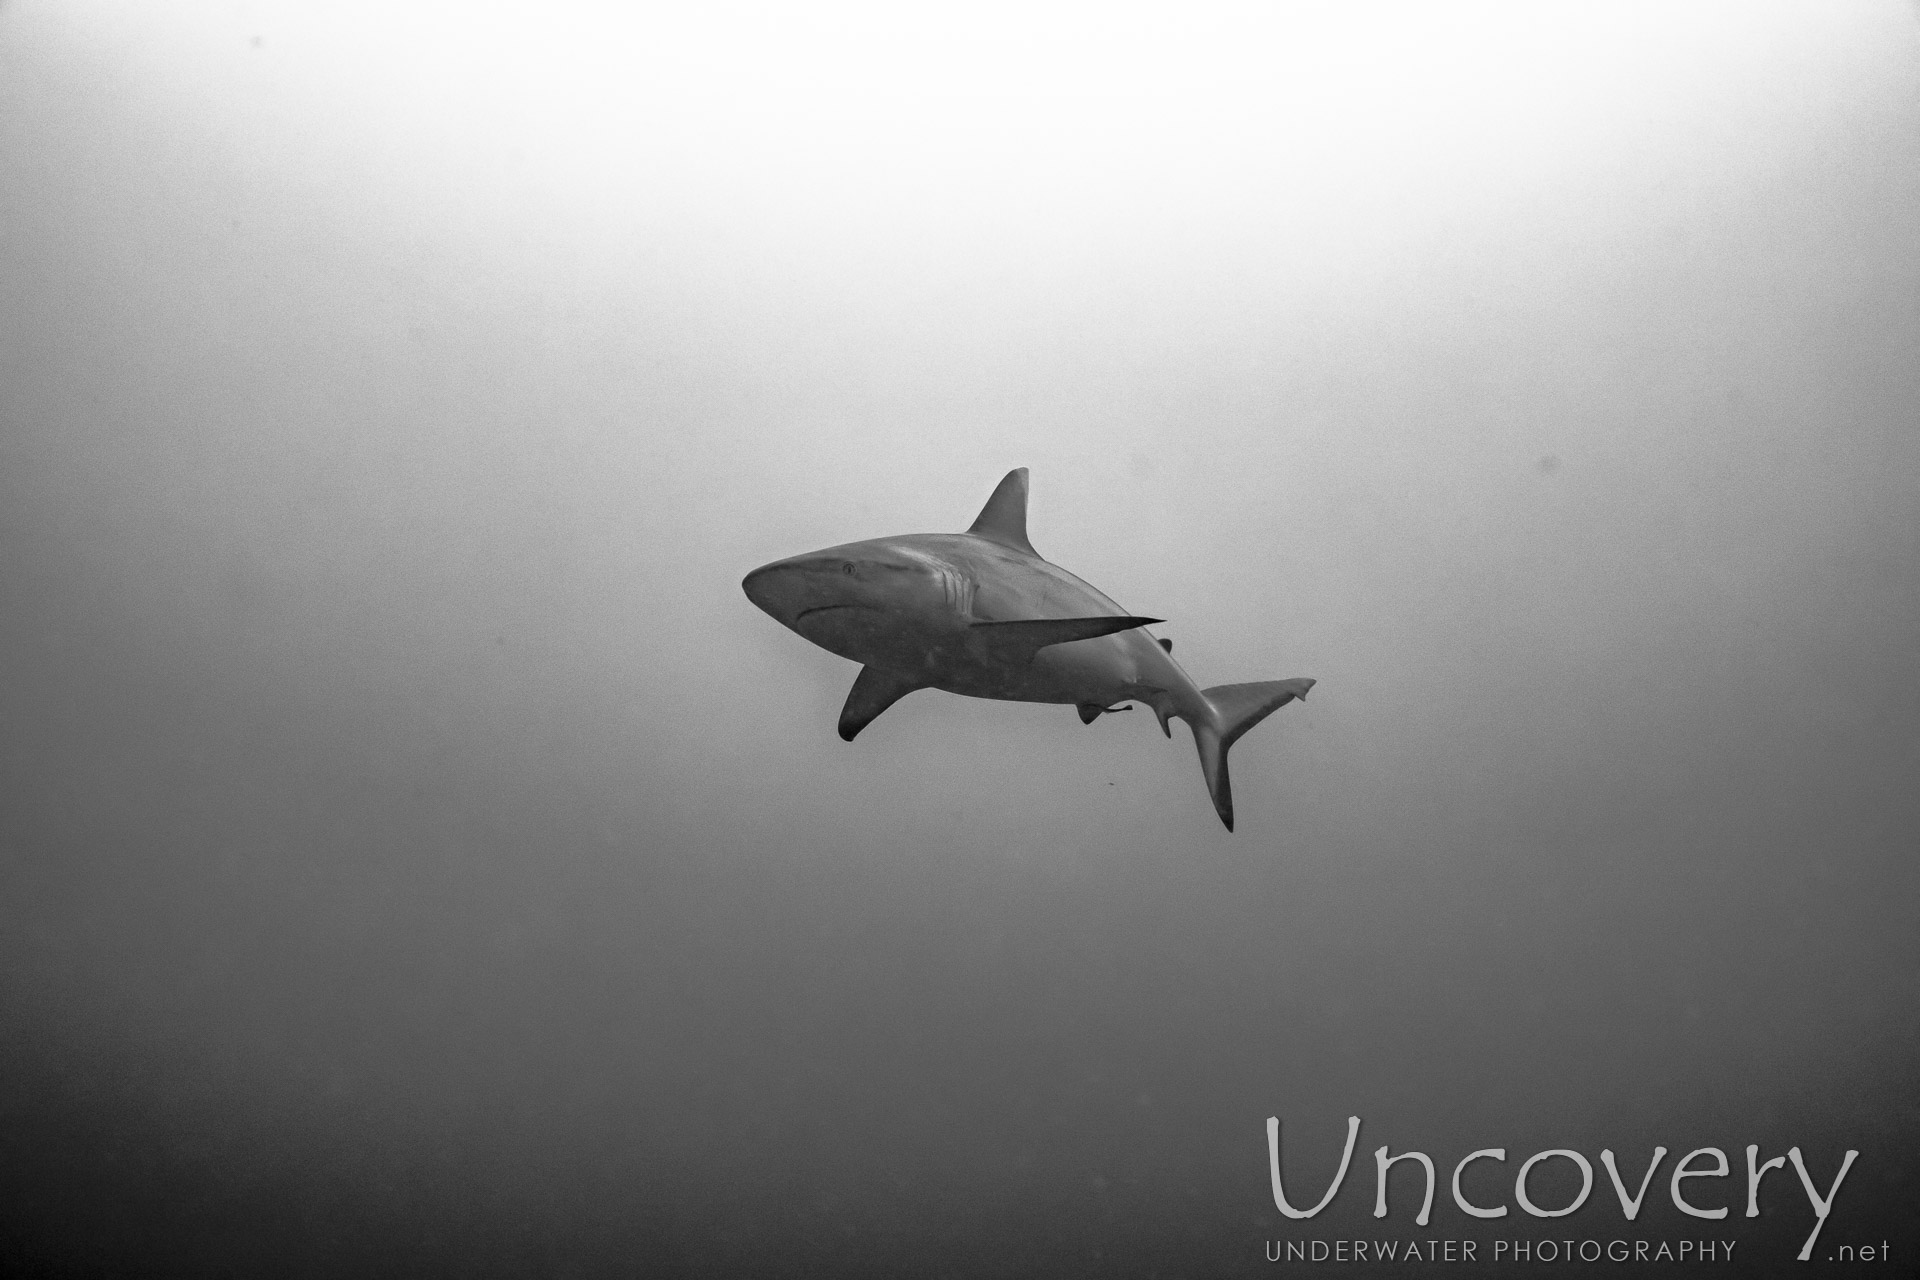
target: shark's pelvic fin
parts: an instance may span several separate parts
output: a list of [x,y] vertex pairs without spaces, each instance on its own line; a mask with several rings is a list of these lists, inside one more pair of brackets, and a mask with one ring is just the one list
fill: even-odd
[[1233,809],[1227,759],[1229,749],[1237,739],[1272,712],[1296,698],[1303,699],[1316,681],[1310,678],[1295,678],[1286,680],[1218,686],[1201,691],[1214,713],[1211,723],[1191,723],[1191,727],[1205,778],[1216,811],[1228,831],[1233,831]]
[[1164,651],[1170,654],[1173,648],[1172,640],[1165,638],[1159,638],[1158,642]]
[[1051,645],[1102,636],[1164,621],[1160,619],[1125,616],[997,621],[983,621],[970,624],[970,632],[987,645],[996,661],[1021,664],[1029,663],[1040,649]]
[[1131,704],[1116,706],[1105,706],[1095,703],[1080,703],[1078,707],[1079,716],[1083,724],[1090,724],[1100,715],[1104,713],[1116,713],[1131,710]]
[[981,511],[968,532],[1020,552],[1040,558],[1028,540],[1026,519],[1028,498],[1028,469],[1023,467],[1009,472],[1001,481]]
[[903,696],[927,685],[913,678],[894,674],[868,665],[857,676],[839,718],[838,731],[842,739],[851,742],[857,734]]

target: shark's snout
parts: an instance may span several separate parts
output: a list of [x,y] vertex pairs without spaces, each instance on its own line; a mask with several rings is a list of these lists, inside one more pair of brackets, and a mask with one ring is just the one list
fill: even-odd
[[795,615],[802,606],[799,576],[787,562],[774,562],[757,568],[746,575],[741,584],[744,592],[755,605],[784,624],[791,625]]
[[858,588],[839,570],[842,560],[813,555],[773,562],[751,571],[742,581],[742,589],[752,602],[783,625],[792,628],[805,616],[823,609],[841,608],[854,603]]

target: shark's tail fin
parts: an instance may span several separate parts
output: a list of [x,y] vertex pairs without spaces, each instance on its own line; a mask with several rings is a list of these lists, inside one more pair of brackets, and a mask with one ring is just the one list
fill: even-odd
[[1190,723],[1208,789],[1219,817],[1229,832],[1233,829],[1233,809],[1227,759],[1229,749],[1235,741],[1270,713],[1296,698],[1303,699],[1316,681],[1309,678],[1294,678],[1289,680],[1218,686],[1203,690],[1203,695],[1213,712],[1212,723]]

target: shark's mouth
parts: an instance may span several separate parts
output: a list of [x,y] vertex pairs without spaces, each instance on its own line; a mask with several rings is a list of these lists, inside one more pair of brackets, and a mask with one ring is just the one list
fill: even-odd
[[799,612],[795,617],[794,621],[796,625],[802,620],[812,615],[839,610],[861,610],[877,612],[882,612],[875,606],[860,604],[835,604],[831,605],[810,607]]

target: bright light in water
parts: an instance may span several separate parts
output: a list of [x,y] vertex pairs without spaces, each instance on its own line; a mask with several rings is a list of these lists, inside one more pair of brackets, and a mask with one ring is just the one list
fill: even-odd
[[[1675,144],[1673,116],[1762,111],[1762,86],[1786,93],[1823,48],[1817,35],[1865,15],[1751,4],[1635,5],[686,5],[541,8],[471,4],[203,5],[122,14],[152,46],[155,69],[201,96],[240,91],[263,123],[295,119],[331,151],[290,158],[356,167],[383,155],[381,180],[412,188],[437,175],[455,180],[458,202],[487,201],[489,187],[532,188],[562,203],[603,203],[624,219],[716,215],[775,234],[822,223],[864,239],[985,233],[1047,243],[1128,240],[1144,231],[1297,236],[1471,206],[1515,182],[1592,164],[1617,151]],[[263,59],[236,61],[235,35],[259,35]]]

